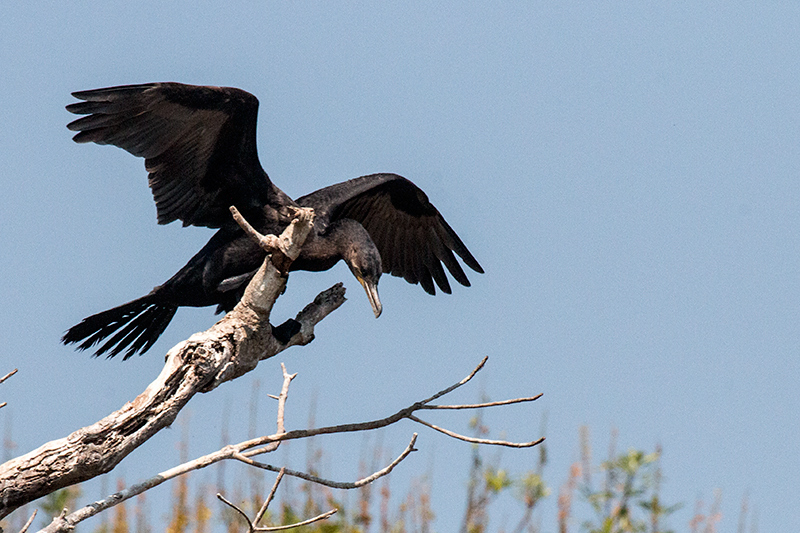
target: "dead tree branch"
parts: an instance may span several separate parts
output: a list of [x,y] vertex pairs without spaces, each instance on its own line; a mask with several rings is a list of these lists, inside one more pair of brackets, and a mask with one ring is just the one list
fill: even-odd
[[[389,473],[414,450],[417,437],[416,432],[405,450],[387,466],[371,475],[354,482],[336,482],[308,474],[255,461],[250,457],[274,451],[281,442],[328,434],[343,433],[383,428],[404,419],[409,419],[436,430],[454,438],[477,444],[498,445],[518,448],[531,447],[541,443],[544,437],[531,442],[517,443],[500,440],[478,439],[463,436],[418,419],[412,413],[430,407],[428,403],[467,383],[485,364],[488,358],[484,358],[466,378],[424,400],[415,403],[387,417],[367,422],[292,431],[284,431],[284,412],[290,383],[297,374],[289,374],[282,364],[284,379],[280,396],[277,419],[278,433],[227,446],[217,451],[172,468],[67,515],[58,516],[43,532],[50,533],[66,531],[87,518],[174,478],[192,471],[201,469],[224,460],[233,459],[255,467],[279,473],[279,478],[289,475],[326,486],[341,489],[351,489],[364,486]],[[475,408],[535,401],[540,395],[486,404],[475,404]],[[271,495],[265,503],[264,512],[271,499]],[[258,515],[252,524],[257,524],[260,519]]]
[[0,465],[0,519],[20,506],[59,489],[97,476],[110,471],[125,457],[160,430],[173,422],[181,408],[198,392],[206,392],[255,368],[260,361],[272,357],[291,346],[308,344],[314,339],[314,326],[344,302],[344,289],[340,283],[320,294],[295,317],[301,328],[284,344],[274,337],[269,320],[272,306],[285,287],[285,265],[302,244],[313,224],[313,210],[299,209],[295,218],[280,237],[281,249],[267,258],[248,286],[242,299],[234,309],[208,330],[194,335],[172,348],[167,354],[165,365],[160,375],[134,400],[93,425],[77,430],[67,437],[47,443],[35,450]]
[[413,415],[409,415],[408,418],[412,420],[456,439],[476,444],[494,445],[517,448],[525,448],[537,445],[544,441],[544,437],[537,439],[538,440],[522,443],[518,443],[501,440],[496,440],[475,438],[464,436],[424,421]]
[[426,405],[421,409],[428,409],[432,410],[441,409],[462,410],[463,409],[479,409],[488,407],[508,405],[527,402],[534,401],[541,397],[543,394],[541,393],[532,397],[518,398],[506,400],[474,404],[454,405]]
[[[448,408],[440,406],[428,406],[429,403],[449,393],[470,381],[483,367],[488,359],[486,356],[471,373],[459,382],[438,392],[429,398],[415,403],[387,417],[367,422],[348,424],[303,430],[294,430],[279,434],[255,438],[237,445],[238,451],[247,458],[269,451],[267,447],[261,448],[255,447],[280,441],[292,440],[325,434],[354,432],[377,429],[393,424],[403,419],[409,419],[442,432],[442,429],[431,425],[413,416],[413,413],[419,410],[431,408],[435,409]],[[491,441],[479,438],[481,444],[499,445],[514,447],[532,447],[542,442],[544,438],[533,441],[522,443],[514,443],[507,441]],[[541,394],[536,396],[524,398],[519,398],[502,402],[494,402],[488,405],[498,404],[531,402],[541,397]],[[476,441],[448,431],[449,436],[470,442]],[[484,404],[476,404],[476,408],[480,408]]]
[[20,533],[26,533],[32,524],[37,514],[38,510],[35,509],[30,517],[19,532]]
[[240,514],[248,524],[249,530],[250,533],[259,532],[267,532],[285,530],[311,524],[328,518],[337,512],[337,509],[333,509],[310,519],[296,523],[287,525],[268,527],[258,527],[255,525],[258,521],[251,521],[247,516],[245,512],[218,493],[217,498],[224,503],[232,508]]
[[264,503],[256,515],[255,519],[253,520],[253,524],[256,525],[260,522],[266,512],[276,493],[279,485],[285,473],[283,468],[277,476],[272,488]]
[[[18,369],[15,369],[10,372],[1,378],[0,379],[0,384],[1,384],[5,381],[12,376],[17,373]],[[0,403],[0,408],[6,407],[7,403],[8,402],[4,402]]]
[[370,475],[355,482],[338,482],[332,481],[305,473],[288,469],[284,467],[280,468],[267,464],[255,461],[241,454],[234,454],[233,458],[252,466],[262,469],[275,472],[279,472],[325,486],[338,489],[352,489],[364,486],[388,474],[403,460],[412,452],[417,450],[414,447],[417,437],[415,432],[409,444],[403,452],[391,463],[384,468]]
[[[218,451],[174,467],[138,484],[134,485],[75,511],[68,515],[65,511],[41,531],[48,533],[68,531],[72,529],[79,523],[103,511],[165,482],[192,471],[197,470],[226,459],[237,459],[253,466],[273,470],[269,465],[263,465],[243,456],[239,451],[241,444],[227,446]],[[279,479],[286,474],[335,488],[357,488],[373,481],[391,472],[393,468],[409,455],[417,438],[415,433],[410,443],[404,452],[385,468],[368,477],[352,483],[342,483],[325,480],[306,473],[283,469],[275,469],[279,474]],[[288,386],[296,374],[288,374],[282,364],[284,380],[280,397],[284,404],[288,394]],[[283,408],[279,406],[278,421],[279,430],[283,435]],[[262,508],[265,512],[273,494],[270,495]],[[271,445],[271,451],[276,450],[280,440]],[[253,521],[256,525],[261,517]],[[315,520],[321,520],[318,516]]]
[[14,369],[0,379],[0,383],[2,383],[12,376],[16,374],[18,371],[18,369]]

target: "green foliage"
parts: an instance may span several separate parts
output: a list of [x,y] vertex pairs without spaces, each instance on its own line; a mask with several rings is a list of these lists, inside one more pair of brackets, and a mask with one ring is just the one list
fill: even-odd
[[44,497],[39,506],[41,510],[44,521],[42,527],[49,525],[53,518],[59,515],[65,508],[72,511],[76,510],[76,503],[81,494],[80,486],[75,486],[67,487],[54,492]]
[[513,484],[506,470],[498,470],[488,466],[484,471],[484,478],[487,490],[496,495]]
[[[488,531],[491,503],[512,488],[523,505],[523,513],[514,531],[525,531],[530,525],[533,510],[538,502],[549,495],[550,491],[542,477],[542,472],[547,460],[546,446],[542,443],[539,447],[539,457],[534,469],[515,476],[499,466],[499,458],[487,465],[481,453],[482,448],[474,445],[467,491],[467,505],[461,530],[470,533],[483,533]],[[480,414],[470,420],[470,426],[476,437],[486,436],[490,431],[482,422]]]
[[540,500],[550,496],[551,490],[546,484],[539,473],[529,471],[522,475],[516,484],[520,490],[519,499],[523,502],[526,507],[534,507]]
[[[638,533],[650,530],[654,533],[669,533],[659,528],[661,520],[679,508],[679,504],[667,507],[661,504],[659,494],[660,470],[658,464],[660,452],[648,453],[638,450],[629,451],[601,464],[601,469],[605,474],[605,483],[602,489],[594,490],[590,483],[583,484],[581,490],[584,500],[589,503],[595,514],[595,519],[584,522],[583,527],[590,533]],[[640,508],[644,513],[637,512]]]

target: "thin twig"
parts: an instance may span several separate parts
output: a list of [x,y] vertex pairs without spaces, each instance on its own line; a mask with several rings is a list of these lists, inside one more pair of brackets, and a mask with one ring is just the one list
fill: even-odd
[[[0,379],[0,384],[4,382],[4,381],[12,376],[18,372],[18,369],[15,369],[10,372],[1,378]],[[7,403],[8,402],[4,402],[0,403],[0,408],[6,407]]]
[[1,378],[0,379],[0,383],[2,383],[9,378],[18,372],[18,369],[15,369],[13,370]]
[[489,407],[507,405],[519,403],[535,401],[544,395],[541,393],[531,397],[518,398],[500,401],[490,402],[475,404],[453,405],[426,405],[421,407],[421,409],[428,409],[432,410],[441,409],[449,409],[453,410],[464,409],[477,409]]
[[294,528],[306,525],[329,518],[331,516],[337,512],[337,509],[333,509],[317,516],[304,521],[288,525],[277,526],[257,527],[254,524],[240,508],[226,499],[219,493],[216,494],[217,498],[221,501],[235,510],[247,521],[250,532],[265,532],[285,530]]
[[408,418],[419,423],[444,434],[457,439],[476,444],[496,445],[517,448],[525,448],[532,447],[539,444],[545,440],[544,437],[534,441],[523,443],[519,443],[507,441],[475,438],[464,436],[437,426],[420,419],[413,415],[409,415]]
[[20,531],[19,533],[24,533],[28,530],[37,514],[38,510],[35,509],[32,514],[31,516]]
[[[299,439],[324,434],[355,432],[382,428],[407,418],[422,422],[412,417],[414,412],[424,408],[427,403],[448,393],[463,385],[472,379],[478,371],[482,369],[488,359],[486,356],[471,373],[459,382],[446,388],[423,401],[417,402],[385,418],[362,423],[347,424],[304,430],[294,430],[281,434],[260,437],[236,445],[237,449],[246,457],[252,457],[264,452],[267,448],[250,449],[255,447],[274,442]],[[505,443],[505,441],[476,441],[466,437],[434,427],[437,430],[461,440],[489,444]],[[499,445],[511,445],[515,447],[529,447],[539,443],[544,439],[540,439],[531,443],[512,443]],[[531,401],[527,399],[515,399],[510,401],[515,404],[519,401]]]
[[285,414],[285,406],[288,395],[288,391],[290,383],[297,376],[297,372],[289,375],[283,362],[281,366],[284,379],[281,392],[279,397],[279,401],[277,413],[277,431],[281,433],[285,432],[284,418]]
[[[278,399],[277,420],[277,433],[280,434],[285,433],[285,425],[284,421],[285,413],[285,406],[288,395],[288,391],[291,381],[295,378],[297,374],[288,374],[284,363],[281,363],[281,366],[284,379],[281,392],[279,396],[269,395],[268,396]],[[259,453],[268,453],[276,451],[281,441],[277,441],[262,448]]]
[[406,448],[394,461],[384,468],[376,472],[369,476],[354,482],[340,482],[332,481],[303,472],[282,468],[252,460],[242,454],[236,454],[233,458],[252,466],[266,470],[276,472],[280,471],[292,476],[296,477],[325,486],[338,489],[352,489],[361,487],[370,483],[383,476],[388,474],[403,460],[413,451],[417,451],[414,447],[418,434],[414,433],[410,442]]
[[429,398],[419,403],[423,404],[428,404],[432,401],[440,397],[445,395],[470,381],[484,366],[488,360],[488,356],[485,356],[481,362],[477,366],[470,374],[459,382],[435,394]]
[[265,527],[255,527],[253,531],[260,532],[265,532],[278,531],[290,529],[311,524],[328,518],[337,512],[339,509],[332,509],[317,516],[298,523],[288,525]]
[[485,357],[469,375],[457,383],[448,387],[426,399],[415,403],[389,416],[384,418],[362,423],[345,424],[305,430],[295,430],[280,434],[265,436],[241,443],[236,447],[248,458],[263,452],[263,449],[249,450],[252,448],[276,441],[292,440],[325,434],[355,432],[383,428],[407,417],[415,411],[421,409],[426,404],[452,391],[470,381],[483,367],[489,358]]
[[247,516],[246,513],[237,506],[225,498],[219,493],[217,493],[216,496],[218,499],[239,513],[248,523],[250,531],[252,531],[254,527],[250,520]]
[[281,468],[270,492],[264,503],[254,519],[253,523],[256,527],[260,522],[274,497],[278,487],[285,473],[285,468]]

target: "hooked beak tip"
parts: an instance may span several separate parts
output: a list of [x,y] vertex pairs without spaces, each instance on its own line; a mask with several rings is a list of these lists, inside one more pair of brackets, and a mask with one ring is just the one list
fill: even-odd
[[377,286],[366,282],[363,278],[357,277],[358,281],[360,282],[364,289],[367,295],[368,299],[373,311],[376,319],[380,316],[382,312],[382,305],[378,293]]

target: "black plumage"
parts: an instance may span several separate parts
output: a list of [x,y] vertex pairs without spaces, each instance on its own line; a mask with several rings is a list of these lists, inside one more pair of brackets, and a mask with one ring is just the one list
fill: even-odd
[[228,208],[233,204],[259,232],[279,234],[291,219],[291,207],[313,207],[316,213],[314,228],[290,270],[324,271],[343,259],[364,288],[377,318],[382,310],[376,287],[381,273],[390,273],[435,294],[435,284],[445,293],[452,292],[442,264],[459,283],[469,287],[469,282],[454,253],[475,271],[482,273],[482,268],[420,188],[397,174],[374,174],[335,184],[294,200],[277,188],[260,165],[256,148],[257,98],[236,88],[203,87],[172,83],[158,83],[107,88],[73,93],[81,101],[66,107],[72,113],[87,115],[67,125],[76,133],[74,141],[116,145],[144,159],[160,225],[180,219],[184,224],[219,228],[206,245],[173,277],[141,298],[89,317],[67,331],[62,340],[86,349],[104,341],[94,353],[111,357],[125,351],[125,358],[148,350],[166,328],[179,306],[217,306],[217,312],[232,310],[266,254],[233,221]]

